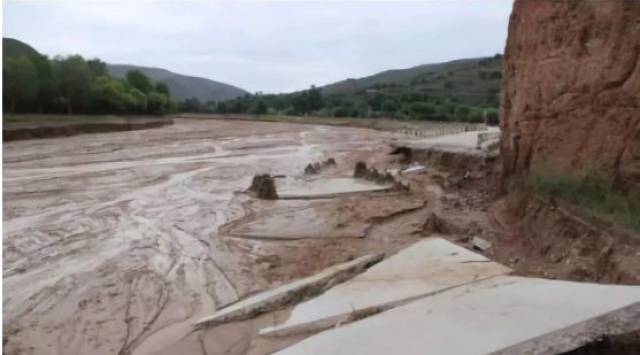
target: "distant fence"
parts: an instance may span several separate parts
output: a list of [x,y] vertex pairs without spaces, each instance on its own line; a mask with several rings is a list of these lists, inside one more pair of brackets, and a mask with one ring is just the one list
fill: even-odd
[[434,124],[434,125],[422,128],[410,128],[406,127],[392,130],[394,133],[412,137],[429,138],[475,131],[484,131],[488,129],[486,125],[482,124],[470,124],[466,125],[448,124]]

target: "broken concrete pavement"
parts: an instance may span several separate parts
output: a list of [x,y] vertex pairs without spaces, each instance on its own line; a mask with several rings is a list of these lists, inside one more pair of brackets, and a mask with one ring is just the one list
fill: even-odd
[[365,272],[342,284],[335,286],[320,296],[300,304],[294,308],[289,319],[283,324],[263,329],[259,334],[271,336],[280,336],[320,330],[388,309],[401,304],[471,282],[509,273],[511,269],[495,263],[480,255],[440,238],[428,238],[417,243],[369,269]]
[[278,353],[282,355],[307,354],[390,354],[402,349],[403,354],[517,354],[555,354],[575,349],[604,335],[620,334],[640,329],[640,287],[603,285],[507,276],[499,276],[452,289],[335,329],[329,330],[310,337]]
[[238,302],[228,306],[208,317],[206,317],[196,322],[195,327],[201,327],[214,326],[223,323],[250,318],[271,311],[276,310],[289,303],[300,300],[307,296],[320,292],[325,288],[351,277],[366,268],[379,261],[384,257],[381,253],[377,255],[367,255],[342,264],[335,265],[317,274],[281,286],[273,289],[256,294]]

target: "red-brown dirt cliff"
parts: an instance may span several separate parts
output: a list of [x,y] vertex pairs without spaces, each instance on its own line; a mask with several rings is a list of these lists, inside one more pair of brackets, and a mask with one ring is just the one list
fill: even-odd
[[585,0],[565,1],[543,0],[515,0],[511,17],[505,56],[501,114],[503,171],[506,179],[525,176],[529,170],[539,167],[555,173],[577,173],[596,170],[631,186],[640,187],[640,0],[611,0],[603,1]]

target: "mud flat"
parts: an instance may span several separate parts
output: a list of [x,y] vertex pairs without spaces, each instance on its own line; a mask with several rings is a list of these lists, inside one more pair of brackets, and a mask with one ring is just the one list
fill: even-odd
[[[542,260],[526,254],[544,249],[544,243],[519,250],[504,248],[503,239],[511,224],[491,207],[494,202],[490,192],[495,186],[490,165],[466,165],[465,154],[449,153],[447,163],[459,169],[447,170],[416,154],[411,162],[390,152],[406,143],[394,134],[364,129],[294,124],[177,119],[174,125],[149,130],[10,142],[4,144],[3,317],[6,354],[267,354],[287,349],[311,335],[284,331],[287,324],[303,327],[313,319],[297,315],[306,308],[298,300],[277,302],[278,308],[254,317],[208,327],[193,327],[196,322],[266,290],[272,290],[366,255],[393,255],[435,233],[461,247],[472,248],[473,237],[481,237],[490,243],[479,262],[464,263],[464,268],[483,268],[493,259],[514,270],[516,275],[545,277],[539,270],[570,269],[569,263],[556,263],[552,253]],[[362,181],[364,188],[353,189],[352,173],[357,161],[379,170],[400,171],[419,163],[425,166],[422,172],[400,176],[409,189],[400,191],[369,191],[372,185]],[[246,192],[255,174],[271,174],[283,190],[292,189],[298,193],[293,200],[258,200]],[[356,296],[361,312],[347,319],[355,326],[382,308],[400,307],[409,295],[398,303],[364,293]],[[304,176],[306,165],[334,157],[336,165],[313,176]],[[629,248],[619,267],[637,266],[637,248]],[[331,295],[351,294],[352,289],[346,285],[325,293],[327,301],[336,299]],[[346,308],[340,303],[329,317],[340,322]],[[281,326],[278,336],[260,336],[260,330]],[[355,284],[370,282],[364,273],[353,277]],[[522,270],[523,260],[536,260],[541,263]],[[581,249],[565,260],[573,261],[584,254]],[[529,240],[534,232],[524,229],[522,239]],[[349,183],[326,186],[331,180]],[[319,190],[321,198],[307,198]],[[602,275],[611,269],[603,262]],[[588,277],[583,281],[600,281],[604,279]],[[566,272],[552,274],[567,279]]]
[[[288,124],[178,119],[173,125],[150,130],[80,135],[62,138],[15,141],[4,144],[4,208],[3,261],[5,354],[107,354],[152,353],[180,339],[194,321],[254,292],[274,287],[288,280],[310,275],[326,267],[368,254],[396,250],[416,240],[408,231],[414,227],[402,215],[390,217],[394,227],[379,223],[386,215],[381,214],[369,231],[370,237],[360,241],[316,238],[283,242],[231,238],[220,233],[218,227],[248,215],[246,190],[254,174],[265,173],[300,176],[308,163],[335,156],[338,166],[330,178],[350,177],[355,161],[364,160],[372,163],[387,157],[376,153],[391,141],[390,134],[365,129]],[[353,204],[364,203],[376,210],[398,196],[350,196]],[[390,237],[385,228],[407,231]]]

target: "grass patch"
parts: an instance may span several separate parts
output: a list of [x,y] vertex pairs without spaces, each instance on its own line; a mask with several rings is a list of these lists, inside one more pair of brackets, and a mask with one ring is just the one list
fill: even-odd
[[582,177],[567,175],[547,174],[537,171],[529,174],[527,181],[527,186],[534,191],[544,196],[565,201],[584,208],[593,215],[608,221],[618,224],[640,233],[640,199],[629,195],[617,189],[611,179],[604,177],[597,173],[590,173]]

